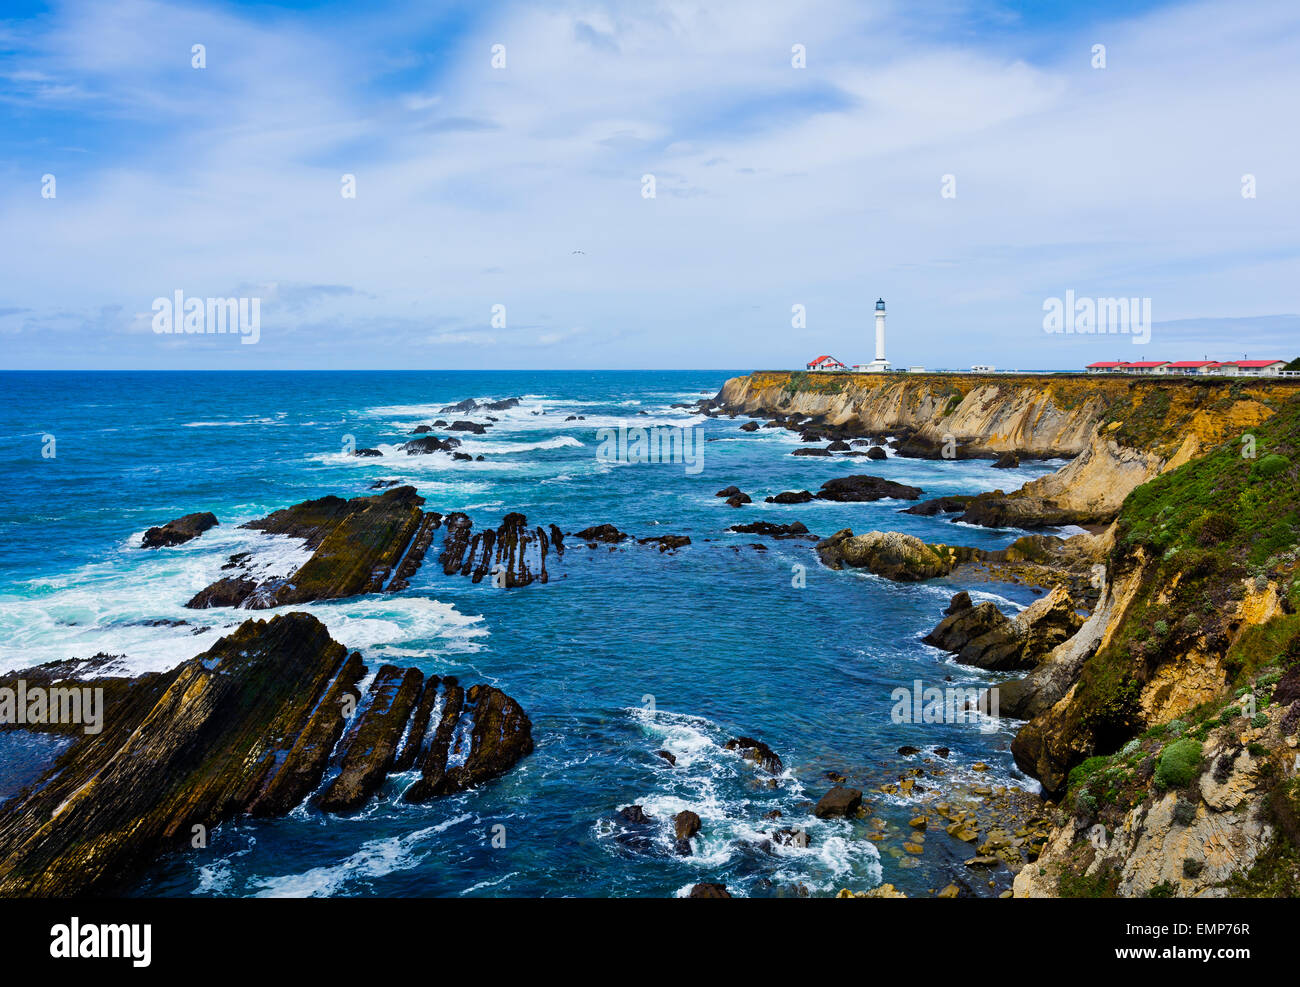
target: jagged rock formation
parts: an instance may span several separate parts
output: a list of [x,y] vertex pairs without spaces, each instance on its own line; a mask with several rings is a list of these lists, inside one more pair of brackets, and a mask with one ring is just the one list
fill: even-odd
[[322,810],[345,811],[361,805],[396,764],[418,764],[422,776],[405,795],[413,801],[457,791],[499,775],[532,750],[531,725],[518,705],[494,687],[475,685],[466,692],[452,679],[424,678],[417,669],[382,668],[364,698],[355,693],[365,670],[359,657],[331,639],[324,625],[306,613],[291,613],[266,621],[250,620],[202,654],[167,673],[151,674],[115,688],[114,703],[102,734],[79,738],[42,779],[0,807],[0,895],[53,896],[111,892],[131,882],[158,854],[188,846],[197,825],[209,829],[240,815],[280,816],[302,802],[334,771],[316,802]]
[[[474,530],[474,521],[461,511],[445,516],[420,510],[424,502],[412,486],[399,486],[376,495],[348,500],[332,496],[304,502],[242,526],[303,539],[306,547],[314,550],[309,560],[287,577],[260,580],[251,573],[248,553],[233,557],[223,569],[236,570],[197,593],[186,605],[194,609],[219,606],[261,609],[374,592],[396,592],[407,588],[426,557],[440,529],[444,535],[437,557],[445,575],[462,575],[478,583],[489,576],[499,588],[516,588],[549,581],[548,558],[564,556],[564,535],[556,525],[530,527],[524,514],[508,512],[498,527]],[[608,523],[585,529],[576,536],[590,543],[618,543],[631,537]],[[661,535],[636,540],[641,544],[654,544],[666,553],[691,543],[686,535]]]
[[303,538],[315,554],[291,576],[258,584],[246,576],[226,577],[197,594],[186,606],[199,609],[211,606],[244,606],[250,609],[262,609],[323,599],[331,599],[384,590],[408,546],[425,528],[425,519],[420,509],[424,502],[412,486],[400,486],[374,496],[345,499],[331,496],[298,504],[242,526],[248,528]]
[[1065,589],[1059,585],[1050,594],[1035,602],[1012,618],[1008,618],[992,603],[987,600],[973,606],[965,592],[955,596],[948,615],[922,640],[957,655],[958,662],[990,670],[1013,670],[1034,668],[1054,649],[1075,634],[1083,623]]
[[219,524],[216,516],[210,512],[200,512],[186,515],[160,526],[151,527],[147,529],[142,538],[142,547],[148,548],[167,547],[181,544],[199,536],[205,531]]

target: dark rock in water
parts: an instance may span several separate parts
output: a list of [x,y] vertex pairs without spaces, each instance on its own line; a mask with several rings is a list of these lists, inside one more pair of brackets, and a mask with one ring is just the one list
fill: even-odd
[[473,461],[474,457],[468,453],[456,452],[451,455],[454,461]]
[[199,608],[215,605],[243,605],[256,610],[323,599],[335,599],[384,589],[393,570],[421,528],[423,500],[411,486],[401,486],[377,495],[346,500],[334,496],[309,501],[242,525],[246,528],[303,537],[315,553],[289,577],[269,580],[257,586],[242,601],[213,604],[216,599],[231,601],[236,591],[247,587],[248,580],[242,577],[224,579],[196,595],[186,607]]
[[252,579],[242,576],[233,576],[220,579],[199,592],[186,605],[189,609],[205,609],[215,607],[237,607],[254,595],[259,585]]
[[442,438],[431,435],[430,435],[404,443],[399,447],[409,455],[427,454],[437,452],[451,452],[461,445],[460,440],[454,437]]
[[212,512],[200,512],[186,515],[160,526],[151,527],[143,534],[142,547],[151,548],[174,546],[191,540],[219,523],[216,517]]
[[385,664],[380,668],[365,700],[366,704],[358,713],[343,740],[340,772],[316,801],[320,810],[333,812],[352,811],[362,806],[385,779],[391,767],[408,720],[420,694],[424,676],[418,669],[410,668],[404,670]]
[[674,817],[674,828],[676,839],[681,840],[688,840],[697,834],[701,828],[701,820],[697,813],[690,810],[683,810]]
[[885,460],[889,457],[882,446],[873,446],[866,450],[866,457],[873,460]]
[[716,883],[697,883],[692,888],[688,895],[689,898],[731,898],[732,896],[727,890],[725,885]]
[[425,423],[414,428],[410,434],[419,435],[430,433],[433,427]]
[[443,680],[448,692],[441,720],[427,748],[417,761],[422,776],[405,791],[403,800],[418,804],[440,795],[458,792],[499,776],[533,750],[530,720],[514,700],[493,686],[478,684],[465,691],[451,677]]
[[522,399],[518,396],[492,402],[481,403],[479,407],[486,410],[497,411],[509,410],[521,404]]
[[999,456],[997,460],[992,464],[994,468],[1006,469],[1007,468],[1018,468],[1020,464],[1019,456],[1013,452],[1007,452]]
[[937,436],[922,435],[918,433],[909,433],[899,437],[896,443],[892,443],[899,456],[939,460],[944,459],[966,460],[978,456],[969,446],[949,441]]
[[620,531],[612,524],[606,523],[600,525],[592,526],[575,533],[575,537],[585,542],[596,542],[612,544],[620,543],[630,536]]
[[842,440],[837,439],[830,442],[826,448],[830,451],[834,452],[839,451],[847,451],[851,448],[848,443]]
[[810,502],[813,498],[813,494],[810,491],[804,490],[802,491],[787,491],[765,498],[765,501],[769,503],[786,504],[797,504]]
[[[166,673],[152,673],[133,680],[85,680],[88,685],[104,683],[112,711],[99,735],[79,737],[45,777],[0,807],[0,846],[4,847],[0,895],[52,897],[113,894],[130,885],[160,854],[189,847],[195,825],[210,830],[242,815],[281,816],[295,807],[320,785],[333,757],[343,769],[327,791],[351,805],[382,781],[389,752],[403,735],[417,669],[384,671],[376,680],[371,707],[363,705],[343,747],[335,753],[357,685],[365,670],[359,656],[331,640],[324,625],[306,613],[288,613],[269,621],[249,620],[204,653]],[[489,715],[476,719],[491,742],[468,752],[465,766],[490,763],[490,770],[457,774],[457,780],[478,780],[507,769],[531,749],[530,727],[521,711],[519,719],[507,725]],[[378,693],[392,694],[387,704]]]
[[949,606],[944,611],[945,615],[951,615],[968,609],[972,607],[972,601],[967,591],[960,591],[951,598]]
[[853,817],[862,804],[862,792],[858,789],[836,786],[820,799],[812,811],[817,818]]
[[804,830],[789,828],[771,830],[769,835],[773,844],[780,846],[806,847],[808,843],[808,834]]
[[693,849],[688,839],[676,838],[674,846],[674,852],[680,856],[689,856],[693,855]]
[[676,766],[676,757],[670,752],[666,750],[660,750],[655,752],[656,756],[661,758],[668,762],[672,766]]
[[724,498],[728,498],[742,494],[742,492],[738,486],[732,485],[724,488],[715,494],[716,497]]
[[640,804],[635,804],[624,807],[618,811],[618,816],[625,821],[630,823],[639,825],[652,823],[652,819],[645,813],[643,808]]
[[478,435],[484,435],[489,426],[470,421],[462,420],[456,420],[448,427],[450,431],[455,431],[468,432]]
[[462,401],[456,404],[444,407],[439,412],[443,414],[462,413],[477,410],[478,406],[478,402],[474,399],[470,398]]
[[432,425],[436,428],[446,428],[448,424],[445,420],[441,419],[437,419]]
[[392,479],[394,480],[379,480],[369,485],[369,489],[375,490],[386,489],[400,484],[400,480]]
[[764,743],[749,736],[729,739],[725,745],[725,749],[740,752],[745,759],[755,763],[770,773],[777,774],[782,770],[782,762],[779,756]]
[[383,453],[380,450],[372,448],[360,448],[353,451],[354,457],[371,458],[382,457]]
[[752,502],[748,494],[741,493],[728,498],[725,503],[731,507],[736,508]]
[[906,745],[898,749],[898,754],[902,756],[911,756],[919,753],[919,749],[910,745]]
[[754,432],[759,430],[760,426],[757,422],[751,421],[740,426],[740,430],[744,432]]
[[828,450],[824,448],[814,447],[801,447],[792,451],[791,455],[798,456],[829,457],[833,454]]
[[639,544],[658,544],[660,552],[674,551],[677,549],[691,544],[691,540],[688,536],[676,535],[661,535],[637,539]]
[[948,747],[937,747],[933,749],[933,753],[940,758],[947,759],[951,753]]
[[439,557],[445,575],[452,575],[459,571],[470,543],[473,521],[464,512],[453,512],[444,519],[445,531],[442,550]]
[[728,530],[740,533],[763,535],[778,538],[813,537],[802,523],[797,521],[784,525],[760,521],[750,523],[731,526]]
[[867,502],[886,498],[909,499],[917,499],[923,493],[923,489],[872,476],[863,473],[835,478],[824,483],[816,496],[819,499],[837,502]]
[[926,500],[903,510],[902,513],[924,516],[933,516],[943,513],[960,513],[965,511],[973,496],[957,495],[959,496],[946,496]]

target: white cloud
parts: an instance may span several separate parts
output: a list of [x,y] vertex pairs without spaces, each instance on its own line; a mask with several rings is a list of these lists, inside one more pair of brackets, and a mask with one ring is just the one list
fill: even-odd
[[[232,285],[348,286],[280,304],[283,333],[267,332],[256,357],[281,367],[358,357],[371,366],[409,366],[402,344],[419,337],[474,365],[513,365],[517,345],[545,346],[550,366],[784,366],[826,351],[850,362],[869,356],[869,306],[879,294],[890,299],[891,356],[899,363],[1072,366],[1080,357],[1040,331],[1042,298],[1063,293],[1153,296],[1159,320],[1291,311],[1300,198],[1291,180],[1300,139],[1284,118],[1278,95],[1300,89],[1293,5],[1264,2],[1237,19],[1211,4],[1182,6],[1043,39],[1023,34],[984,44],[934,36],[932,8],[884,3],[584,3],[554,8],[511,4],[448,47],[422,47],[409,7],[366,21],[259,15],[133,1],[69,6],[5,71],[36,86],[92,91],[96,123],[150,139],[101,148],[84,167],[59,172],[59,198],[45,201],[29,176],[0,190],[8,303],[37,310],[140,311],[158,294],[225,295]],[[154,341],[141,334],[89,357],[152,366]],[[325,317],[338,326],[305,354],[288,322]],[[478,335],[498,301],[524,330]],[[48,339],[30,339],[28,357],[37,366],[59,358]],[[1108,44],[1108,69],[1092,71],[1087,60],[1095,39]],[[192,41],[208,44],[208,69],[188,68]],[[790,329],[790,304],[807,305],[809,329]],[[1240,198],[1242,173],[1257,175],[1260,199]],[[790,68],[790,46],[807,45],[808,69]],[[509,68],[492,70],[489,50],[506,43]],[[357,199],[340,197],[341,174],[356,174]],[[942,175],[956,175],[957,199],[940,198]],[[642,198],[641,175],[656,175],[658,196]],[[382,81],[400,68],[401,87]],[[74,340],[60,358],[80,357]]]

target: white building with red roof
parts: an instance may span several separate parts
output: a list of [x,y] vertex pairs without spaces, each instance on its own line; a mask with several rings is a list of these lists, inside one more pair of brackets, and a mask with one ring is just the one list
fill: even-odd
[[1203,375],[1268,377],[1285,375],[1286,360],[1243,360],[1223,362],[1205,359],[1201,360],[1163,361],[1098,361],[1086,366],[1085,371],[1092,374],[1116,373],[1121,374],[1164,375],[1181,375],[1194,376]]
[[843,371],[848,369],[847,366],[829,355],[822,355],[806,364],[806,369],[810,371]]

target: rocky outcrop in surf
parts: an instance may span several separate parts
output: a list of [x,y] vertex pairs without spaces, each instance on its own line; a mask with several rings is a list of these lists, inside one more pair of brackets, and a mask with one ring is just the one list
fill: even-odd
[[160,526],[151,527],[143,534],[141,546],[145,548],[169,547],[190,541],[218,524],[216,516],[209,511],[189,514]]
[[1020,670],[1034,668],[1054,649],[1075,634],[1083,622],[1064,588],[1060,586],[1010,619],[989,601],[972,604],[967,593],[958,593],[950,605],[948,615],[922,640],[954,654],[959,662],[988,670]]
[[382,666],[364,695],[357,689],[366,672],[360,656],[331,639],[324,625],[306,613],[289,613],[268,621],[250,620],[202,654],[170,671],[115,682],[102,734],[78,738],[39,781],[0,806],[0,894],[8,896],[63,896],[113,892],[129,884],[160,854],[189,847],[194,837],[238,816],[281,816],[309,798],[323,811],[351,811],[364,803],[392,771],[419,767],[421,776],[403,796],[414,802],[462,790],[502,774],[532,750],[531,724],[518,704],[494,687],[479,684],[464,690],[453,678],[426,677],[418,670]]
[[251,609],[262,609],[323,599],[334,599],[387,589],[394,571],[409,547],[431,522],[420,509],[424,501],[411,486],[400,486],[377,495],[348,500],[333,496],[308,501],[244,524],[244,528],[302,538],[314,554],[290,576],[258,582],[247,574],[225,577],[201,591],[185,605],[196,610],[211,606],[241,606]]

